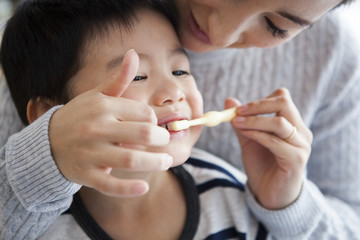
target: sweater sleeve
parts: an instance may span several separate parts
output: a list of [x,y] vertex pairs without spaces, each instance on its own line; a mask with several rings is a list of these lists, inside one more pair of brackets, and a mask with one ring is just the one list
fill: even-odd
[[58,169],[51,155],[50,146],[48,136],[48,127],[51,116],[59,107],[54,107],[32,124],[10,138],[7,143],[0,151],[0,184],[1,189],[0,204],[1,208],[0,225],[0,239],[36,239],[55,219],[58,216],[69,207],[72,201],[72,195],[78,191],[80,186],[65,179]]
[[10,93],[3,75],[0,69],[0,148],[5,145],[9,137],[13,134],[18,132],[24,128],[24,126],[21,121],[18,115],[14,104],[10,95]]
[[341,200],[337,200],[333,197],[325,197],[313,183],[309,181],[305,181],[302,188],[301,194],[295,202],[286,208],[279,210],[269,210],[262,207],[256,200],[246,185],[246,199],[249,207],[258,221],[263,223],[267,230],[270,234],[272,239],[307,240],[348,239],[358,239],[359,235],[359,223],[357,213],[354,213],[352,206],[345,203],[341,203]]

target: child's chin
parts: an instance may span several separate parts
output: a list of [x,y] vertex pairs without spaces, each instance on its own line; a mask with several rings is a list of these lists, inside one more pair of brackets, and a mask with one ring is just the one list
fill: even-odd
[[186,144],[182,143],[178,143],[172,142],[170,144],[163,147],[159,147],[147,149],[147,151],[163,153],[166,153],[173,157],[173,162],[172,167],[174,167],[182,164],[187,161],[190,156],[192,148],[194,144],[188,141]]
[[175,167],[180,165],[186,162],[190,156],[191,152],[191,148],[190,150],[180,149],[178,149],[173,151],[169,154],[174,157],[172,158],[174,159],[172,167]]

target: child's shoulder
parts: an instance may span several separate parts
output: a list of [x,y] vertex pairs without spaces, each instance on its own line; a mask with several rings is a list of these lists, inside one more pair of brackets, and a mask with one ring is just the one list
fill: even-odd
[[226,182],[229,184],[233,184],[243,189],[246,182],[246,175],[238,169],[221,159],[205,151],[195,148],[194,148],[189,159],[185,162],[184,167],[193,177],[197,184],[206,182],[211,181],[219,181]]
[[254,239],[257,233],[257,228],[258,224],[247,206],[246,199],[246,175],[238,169],[221,159],[207,152],[194,148],[190,158],[183,165],[184,169],[191,174],[195,182],[196,190],[199,197],[200,215],[200,219],[194,239],[206,239],[217,236],[221,239],[229,239],[230,230],[235,232],[234,238],[239,237]]

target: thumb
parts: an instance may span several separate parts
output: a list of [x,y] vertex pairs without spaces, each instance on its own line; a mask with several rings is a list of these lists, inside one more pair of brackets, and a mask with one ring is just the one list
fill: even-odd
[[[237,127],[235,122],[236,120],[236,116],[232,121],[231,123],[239,142],[241,147],[242,147],[242,145],[246,143],[247,138],[242,135],[241,132],[240,128]],[[238,107],[242,105],[240,101],[234,98],[227,98],[225,101],[225,109],[233,108],[234,107]]]
[[98,89],[99,91],[108,96],[118,97],[121,96],[135,77],[139,67],[139,57],[135,50],[132,49],[127,52],[123,58],[123,60],[119,70],[107,81],[100,85]]
[[227,109],[235,107],[241,106],[241,105],[240,101],[234,98],[227,98],[225,101],[225,109]]

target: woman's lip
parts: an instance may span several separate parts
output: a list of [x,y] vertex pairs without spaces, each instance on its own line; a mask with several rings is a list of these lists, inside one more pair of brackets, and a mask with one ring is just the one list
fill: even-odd
[[196,20],[193,15],[192,12],[190,12],[188,22],[190,30],[195,37],[202,42],[206,44],[212,45],[210,39],[207,34],[202,31],[199,27],[198,22],[197,24]]

